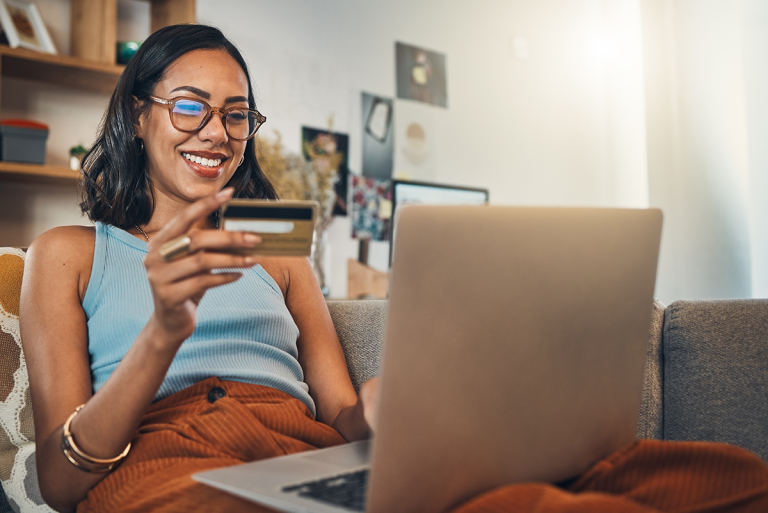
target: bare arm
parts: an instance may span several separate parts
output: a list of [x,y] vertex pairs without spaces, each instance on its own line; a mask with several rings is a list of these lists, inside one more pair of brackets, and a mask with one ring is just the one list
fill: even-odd
[[310,265],[308,259],[282,259],[282,269],[263,262],[270,274],[279,274],[281,286],[284,290],[286,304],[300,331],[298,342],[299,358],[311,396],[316,403],[318,420],[335,428],[349,441],[367,438],[374,423],[373,415],[377,395],[376,380],[371,380],[362,387],[358,398],[350,379],[344,355],[324,299]]
[[33,243],[28,253],[22,289],[20,320],[23,345],[28,366],[34,411],[40,489],[47,503],[59,511],[71,511],[104,476],[79,470],[67,461],[60,447],[63,423],[79,404],[87,404],[72,422],[71,429],[77,443],[86,453],[102,458],[111,458],[120,453],[131,440],[146,409],[153,399],[181,343],[194,331],[196,306],[208,288],[231,282],[240,277],[237,273],[211,274],[210,269],[251,267],[255,262],[240,256],[197,250],[250,245],[239,232],[198,231],[193,234],[192,255],[169,263],[159,257],[157,251],[162,243],[188,231],[195,221],[215,210],[225,197],[211,197],[197,202],[186,209],[153,238],[145,263],[155,303],[154,313],[119,365],[98,393],[92,396],[89,365],[86,317],[81,305],[90,272],[94,236],[92,229],[72,227],[52,230]]

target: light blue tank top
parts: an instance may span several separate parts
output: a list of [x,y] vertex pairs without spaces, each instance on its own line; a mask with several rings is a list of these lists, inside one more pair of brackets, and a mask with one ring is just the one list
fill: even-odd
[[[314,415],[315,405],[303,380],[303,371],[298,361],[297,340],[299,331],[286,306],[283,295],[277,284],[261,265],[244,271],[243,277],[236,282],[208,290],[198,306],[196,328],[192,336],[182,344],[155,398],[161,399],[204,379],[215,376],[223,380],[232,380],[268,386],[281,390],[304,402]],[[91,374],[94,392],[98,391],[120,362],[151,316],[154,306],[143,260],[147,252],[147,243],[118,228],[97,222],[93,266],[83,305],[87,318]]]

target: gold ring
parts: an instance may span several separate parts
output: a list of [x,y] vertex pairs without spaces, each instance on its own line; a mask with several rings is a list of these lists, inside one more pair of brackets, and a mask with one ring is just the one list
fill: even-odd
[[190,236],[184,235],[163,244],[159,250],[160,256],[167,261],[170,261],[178,257],[183,256],[189,253],[191,242]]

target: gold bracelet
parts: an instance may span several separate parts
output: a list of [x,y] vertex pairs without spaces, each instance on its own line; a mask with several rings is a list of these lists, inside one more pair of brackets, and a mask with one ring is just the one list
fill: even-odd
[[130,442],[123,452],[115,458],[106,459],[96,458],[85,453],[76,445],[72,434],[70,430],[70,424],[74,418],[85,405],[84,404],[77,407],[73,413],[68,418],[63,427],[61,447],[64,454],[68,460],[76,467],[84,471],[97,473],[110,471],[121,461],[126,457],[132,447]]

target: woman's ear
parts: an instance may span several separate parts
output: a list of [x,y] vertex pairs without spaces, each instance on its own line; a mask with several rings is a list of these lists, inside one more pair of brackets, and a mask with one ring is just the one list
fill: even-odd
[[132,96],[131,105],[131,116],[137,138],[143,138],[143,131],[147,121],[147,113],[144,102],[140,101],[136,96]]

